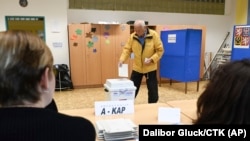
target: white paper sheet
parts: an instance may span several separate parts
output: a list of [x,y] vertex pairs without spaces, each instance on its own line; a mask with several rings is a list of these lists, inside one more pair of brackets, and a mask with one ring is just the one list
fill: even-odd
[[165,122],[173,124],[179,124],[181,119],[181,115],[180,108],[171,108],[163,107],[159,107],[158,112],[158,122]]
[[118,76],[121,77],[128,77],[128,64],[122,64],[122,66],[118,66]]

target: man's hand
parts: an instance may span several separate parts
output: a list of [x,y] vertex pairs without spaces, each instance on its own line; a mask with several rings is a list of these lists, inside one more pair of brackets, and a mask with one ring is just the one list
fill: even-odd
[[151,63],[152,61],[152,59],[150,58],[145,58],[144,63],[145,65],[146,63],[146,65]]
[[119,61],[118,64],[119,67],[122,67],[123,62],[121,61]]

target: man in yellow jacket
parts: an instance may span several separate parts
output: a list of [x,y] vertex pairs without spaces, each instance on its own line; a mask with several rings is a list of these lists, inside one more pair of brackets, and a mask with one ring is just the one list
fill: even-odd
[[139,91],[141,83],[143,76],[147,77],[146,78],[146,82],[148,90],[148,103],[155,103],[157,102],[159,97],[158,94],[157,68],[157,62],[159,61],[163,54],[164,50],[162,42],[157,32],[148,28],[143,20],[136,20],[134,23],[134,33],[131,34],[126,44],[123,49],[123,51],[120,57],[119,63],[119,67],[120,66],[128,59],[132,52],[134,54],[133,69],[131,75],[131,80],[133,81],[136,88],[135,97],[136,97]]

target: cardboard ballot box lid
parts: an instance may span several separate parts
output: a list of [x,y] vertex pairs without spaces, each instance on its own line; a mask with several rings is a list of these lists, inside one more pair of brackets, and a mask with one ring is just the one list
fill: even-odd
[[136,87],[134,85],[133,81],[130,80],[126,78],[121,78],[117,79],[108,79],[106,80],[106,84],[104,84],[104,87],[110,90],[111,89],[115,89],[130,88],[135,89]]

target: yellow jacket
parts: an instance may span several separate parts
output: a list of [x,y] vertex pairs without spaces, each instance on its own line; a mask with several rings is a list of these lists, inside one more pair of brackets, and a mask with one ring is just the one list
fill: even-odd
[[[142,45],[141,45],[137,35],[134,33],[131,34],[126,44],[123,49],[123,51],[120,57],[120,61],[124,62],[128,59],[132,52],[133,54],[134,52],[133,70],[138,72],[141,73],[147,73],[151,71],[157,70],[157,63],[163,55],[164,51],[163,45],[158,33],[153,30],[149,29],[147,29],[147,33],[145,39],[144,50]],[[146,58],[150,58],[154,61],[153,62],[147,65],[144,64],[145,57]]]

